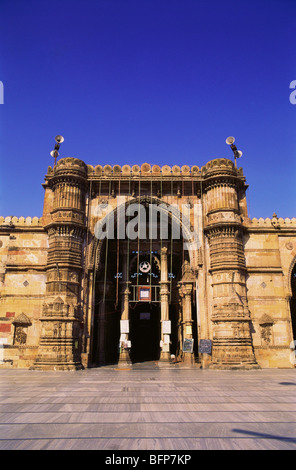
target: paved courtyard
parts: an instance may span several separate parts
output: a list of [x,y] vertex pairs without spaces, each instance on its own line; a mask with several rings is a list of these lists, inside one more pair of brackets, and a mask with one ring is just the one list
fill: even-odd
[[174,364],[163,368],[154,363],[149,363],[126,368],[108,367],[71,372],[47,372],[11,369],[0,369],[0,449],[47,449],[51,450],[66,449],[135,450],[163,450],[167,451],[184,450],[233,450],[296,449],[296,369],[240,371],[222,371],[175,368]]

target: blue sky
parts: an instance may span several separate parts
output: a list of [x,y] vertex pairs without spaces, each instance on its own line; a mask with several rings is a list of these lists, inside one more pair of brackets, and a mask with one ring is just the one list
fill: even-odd
[[275,211],[279,217],[296,217],[295,179],[296,173],[296,106],[290,103],[290,82],[296,79],[296,0],[75,0],[0,0],[0,79],[4,86],[4,104],[0,104],[0,215],[41,216],[43,205],[43,181],[48,166],[54,163],[50,155],[56,134],[62,134],[65,139],[59,156],[75,156],[90,164],[141,164],[146,161],[152,164],[203,165],[213,158],[233,156],[225,142],[226,136],[233,135],[244,156],[237,162],[242,166],[249,185],[248,196],[250,217],[271,217]]

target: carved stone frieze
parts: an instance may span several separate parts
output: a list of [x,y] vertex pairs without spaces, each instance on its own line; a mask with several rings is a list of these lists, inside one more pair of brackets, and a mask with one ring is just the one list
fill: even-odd
[[210,225],[219,223],[235,223],[240,224],[241,222],[241,216],[238,214],[232,211],[218,211],[220,212],[216,212],[207,214],[207,224]]

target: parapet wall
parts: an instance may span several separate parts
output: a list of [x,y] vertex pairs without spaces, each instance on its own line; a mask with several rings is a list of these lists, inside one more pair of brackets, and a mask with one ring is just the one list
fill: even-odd
[[[150,175],[155,176],[176,176],[180,175],[187,176],[194,175],[198,175],[202,172],[198,166],[194,166],[190,167],[186,165],[180,167],[176,165],[172,167],[165,165],[161,167],[157,165],[152,166],[146,162],[140,166],[138,165],[129,166],[131,165],[122,165],[124,166],[116,165],[112,166],[108,164],[104,166],[98,165],[94,166],[90,165],[87,165],[88,176],[98,176],[107,177],[112,176],[116,177],[121,175],[122,176],[146,176]],[[48,167],[48,175],[51,175],[54,171],[53,167]]]
[[[148,163],[143,163],[141,166],[136,164],[131,166],[127,164],[121,166],[117,164],[112,166],[108,164],[103,166],[101,165],[86,165],[88,177],[136,177],[141,176],[145,177],[150,176],[161,176],[168,177],[166,176],[176,177],[174,176],[187,177],[204,176],[206,173],[216,171],[223,169],[242,175],[242,169],[235,169],[233,162],[231,160],[224,158],[218,158],[208,162],[208,163],[200,168],[196,165],[191,166],[185,165],[181,166],[175,165],[171,166],[167,165],[160,166],[158,165],[151,165]],[[60,167],[65,168],[70,168],[78,159],[70,158],[60,159],[55,168],[48,166],[48,176],[53,176]]]
[[251,228],[258,229],[263,228],[284,229],[296,229],[296,219],[295,217],[291,218],[283,218],[274,217],[270,218],[258,218],[260,219],[254,218],[246,220],[245,221],[248,227],[248,228],[253,229]]
[[10,216],[6,217],[0,217],[0,226],[13,226],[28,227],[35,226],[42,227],[42,218],[34,217],[25,217],[27,218],[21,217]]

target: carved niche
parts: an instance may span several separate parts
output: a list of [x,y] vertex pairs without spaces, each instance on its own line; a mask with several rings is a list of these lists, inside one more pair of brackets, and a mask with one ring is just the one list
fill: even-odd
[[25,345],[27,340],[27,329],[31,324],[31,322],[29,318],[23,313],[19,315],[18,315],[13,322],[12,322],[15,328],[13,344],[16,345]]
[[269,346],[273,344],[273,327],[274,321],[266,314],[264,314],[259,321],[260,329],[260,334],[263,346]]

